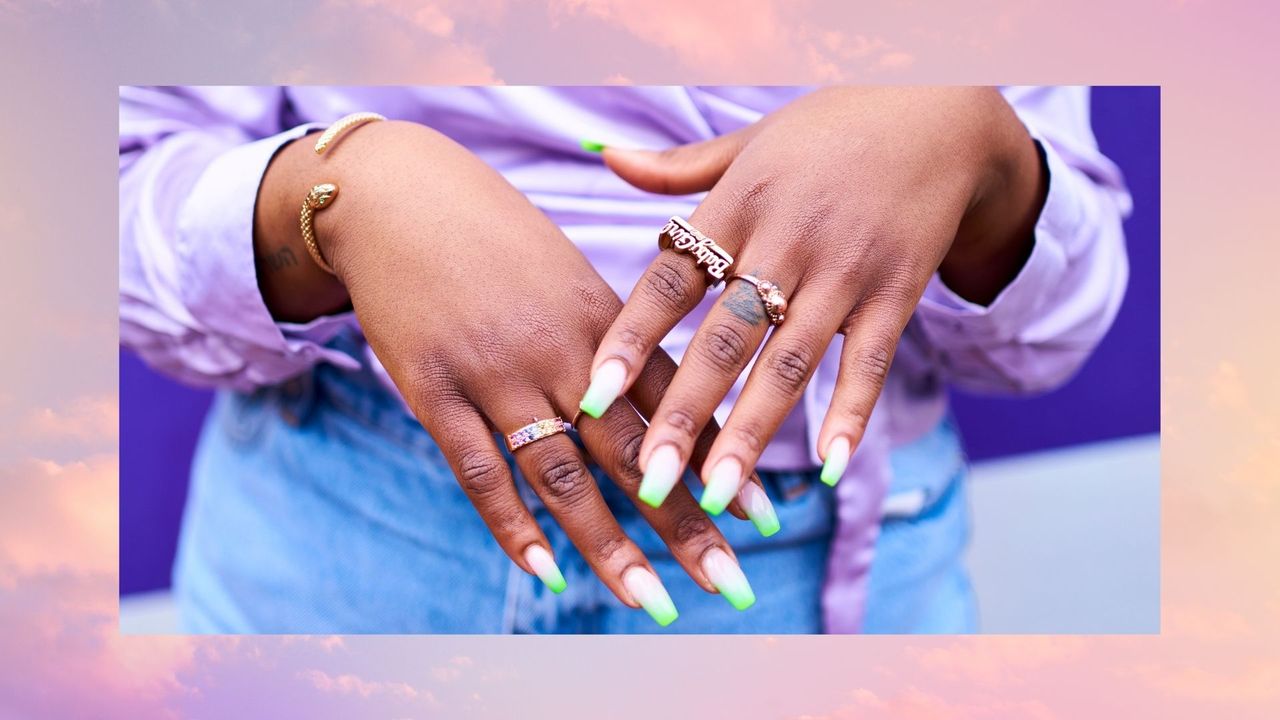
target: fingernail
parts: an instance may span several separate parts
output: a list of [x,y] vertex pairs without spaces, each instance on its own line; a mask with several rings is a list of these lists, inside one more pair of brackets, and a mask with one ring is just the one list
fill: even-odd
[[621,360],[615,359],[610,359],[601,364],[593,374],[588,388],[580,404],[580,409],[587,414],[594,418],[599,418],[617,398],[621,394],[627,373],[625,364]]
[[702,562],[702,569],[712,583],[733,607],[741,611],[751,607],[755,601],[755,596],[739,565],[728,554],[718,547],[714,547],[705,553]]
[[549,551],[537,544],[528,546],[524,553],[524,559],[539,578],[553,593],[559,594],[566,588],[567,584],[561,572]]
[[581,148],[585,151],[595,153],[600,153],[607,147],[602,143],[587,139],[582,139],[580,143]]
[[738,497],[748,516],[762,536],[769,537],[777,533],[780,529],[780,523],[776,512],[766,493],[760,486],[753,482],[746,482],[739,493]]
[[654,508],[659,507],[673,488],[679,478],[680,458],[677,449],[672,445],[662,445],[653,451],[649,457],[645,472],[638,493],[640,499]]
[[742,466],[740,461],[732,457],[726,457],[718,462],[711,470],[707,484],[700,501],[700,505],[704,510],[712,515],[720,515],[738,491],[742,478]]
[[827,448],[824,464],[820,476],[821,481],[827,485],[834,487],[844,473],[850,459],[850,442],[847,436],[840,435],[831,441]]
[[677,619],[678,613],[668,593],[658,577],[644,567],[632,567],[623,576],[623,585],[635,600],[660,626],[666,627]]

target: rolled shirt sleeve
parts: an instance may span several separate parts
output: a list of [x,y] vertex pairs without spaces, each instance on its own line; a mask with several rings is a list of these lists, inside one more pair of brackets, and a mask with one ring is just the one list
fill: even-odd
[[310,123],[280,131],[282,92],[277,88],[173,89],[122,88],[120,110],[120,341],[153,366],[187,383],[247,390],[285,380],[322,361],[356,369],[359,361],[323,344],[355,319],[349,313],[322,317],[305,324],[276,322],[266,307],[258,286],[253,247],[253,219],[258,189],[267,166],[278,148],[318,127]]
[[1046,201],[1035,227],[1032,252],[1018,274],[988,306],[978,305],[958,296],[936,274],[927,287],[915,316],[927,339],[933,363],[953,385],[974,391],[1002,393],[1031,393],[1049,390],[1066,381],[1082,364],[1113,322],[1124,294],[1128,276],[1122,221],[1132,208],[1119,169],[1099,152],[1089,122],[1088,88],[1009,88],[1004,93],[1044,154],[1049,177]]

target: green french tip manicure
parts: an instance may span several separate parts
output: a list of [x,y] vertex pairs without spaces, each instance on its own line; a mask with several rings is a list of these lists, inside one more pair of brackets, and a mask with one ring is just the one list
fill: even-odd
[[725,599],[736,609],[740,611],[750,608],[756,601],[754,593],[740,567],[729,555],[719,548],[713,548],[705,554],[702,564],[704,573]]
[[556,594],[563,592],[567,586],[566,581],[551,555],[545,549],[538,545],[532,545],[525,551],[525,558],[535,573],[539,577],[549,590]]
[[581,401],[579,406],[582,411],[593,418],[599,419],[618,397],[622,392],[627,373],[626,366],[619,359],[610,359],[601,364],[593,374],[588,388]]
[[580,143],[581,148],[585,151],[598,154],[603,152],[606,146],[602,143],[584,138]]
[[677,449],[671,445],[663,445],[653,451],[649,458],[646,469],[637,496],[650,507],[659,508],[680,478],[680,459]]
[[758,531],[762,536],[767,538],[779,532],[780,524],[777,514],[763,489],[753,481],[747,481],[738,495],[739,502]]
[[726,508],[728,503],[718,498],[712,497],[708,497],[706,491],[700,501],[700,507],[709,514],[713,516],[719,516]]
[[636,567],[627,571],[622,580],[627,590],[656,623],[663,627],[668,626],[678,618],[678,613],[669,595],[659,579],[647,569]]
[[828,447],[823,467],[820,476],[821,481],[828,486],[834,487],[845,472],[849,461],[851,452],[849,439],[844,436],[839,436],[832,440]]
[[708,481],[700,500],[701,509],[716,517],[723,512],[739,490],[743,471],[741,462],[732,457],[726,457],[718,462],[710,472]]

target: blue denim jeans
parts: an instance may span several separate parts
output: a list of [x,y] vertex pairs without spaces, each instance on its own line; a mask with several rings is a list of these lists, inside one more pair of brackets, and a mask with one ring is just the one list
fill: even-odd
[[[322,366],[304,377],[248,395],[220,393],[208,418],[197,450],[175,572],[175,593],[185,631],[200,633],[821,633],[820,595],[834,520],[834,496],[813,471],[760,473],[780,517],[781,532],[763,539],[750,523],[725,514],[715,521],[737,554],[758,599],[745,613],[695,585],[629,501],[602,473],[597,476],[603,495],[625,531],[651,559],[680,612],[679,620],[662,630],[642,611],[625,607],[601,584],[516,470],[516,482],[549,539],[569,587],[557,596],[508,560],[453,477],[444,457],[429,435],[371,375]],[[916,581],[894,584],[903,575],[891,572],[878,582],[910,595]],[[916,538],[907,555],[943,558]],[[959,567],[957,550],[941,570],[946,574]],[[954,597],[943,598],[943,615],[954,615]],[[965,628],[946,621],[932,624],[948,632]],[[919,623],[920,618],[891,618],[894,623]],[[931,583],[939,568],[924,568]],[[880,616],[868,612],[873,631]],[[882,537],[896,537],[889,526]]]

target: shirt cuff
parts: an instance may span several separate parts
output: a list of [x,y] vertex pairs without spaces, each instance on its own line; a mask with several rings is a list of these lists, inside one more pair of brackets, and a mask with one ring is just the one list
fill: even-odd
[[324,360],[353,370],[361,367],[357,358],[322,346],[342,329],[355,323],[352,313],[323,316],[304,324],[276,322],[267,308],[258,286],[253,246],[253,225],[257,194],[268,164],[283,145],[323,126],[315,123],[302,125],[276,135],[235,147],[214,159],[197,180],[191,194],[179,210],[177,240],[181,299],[198,327],[224,342],[228,351],[242,360],[238,372],[251,385],[272,384],[291,377]]
[[963,345],[992,342],[1005,342],[1014,338],[1039,315],[1045,302],[1052,296],[1054,287],[1064,278],[1068,266],[1067,243],[1074,234],[1081,215],[1080,196],[1075,185],[1079,182],[1056,151],[1029,128],[1032,136],[1044,153],[1048,175],[1048,187],[1045,202],[1035,227],[1031,254],[1014,278],[989,305],[979,305],[958,295],[935,273],[926,288],[916,314],[930,337],[942,346],[956,340]]

